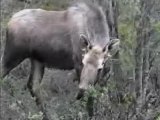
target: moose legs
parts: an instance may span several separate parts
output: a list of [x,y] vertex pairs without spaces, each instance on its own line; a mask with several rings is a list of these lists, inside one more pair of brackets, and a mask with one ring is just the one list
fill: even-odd
[[44,65],[39,62],[39,61],[31,59],[31,70],[29,78],[27,85],[32,96],[33,98],[34,96],[36,100],[36,104],[39,106],[41,106],[42,103],[41,102],[40,87],[41,81],[43,77],[44,71]]
[[44,115],[43,120],[48,120],[48,118],[46,114],[46,112],[44,108],[44,106],[42,102],[42,97],[40,93],[40,89],[41,83],[43,77],[44,71],[44,65],[38,61],[36,60],[31,59],[31,70],[29,78],[27,85],[32,96],[32,97],[36,97],[35,98],[36,103],[39,108],[43,113]]

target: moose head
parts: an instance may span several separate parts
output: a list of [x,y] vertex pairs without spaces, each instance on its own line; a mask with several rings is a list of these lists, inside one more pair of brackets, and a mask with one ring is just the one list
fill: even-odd
[[118,39],[112,39],[103,46],[97,45],[93,45],[89,39],[86,36],[82,35],[81,34],[81,39],[82,39],[86,46],[85,49],[83,48],[84,53],[83,55],[82,64],[83,62],[83,67],[81,73],[79,87],[79,92],[77,98],[78,99],[80,99],[83,95],[84,91],[88,89],[89,87],[89,85],[94,85],[97,80],[96,79],[99,72],[97,72],[103,68],[106,61],[111,57],[118,51],[119,47],[120,40]]

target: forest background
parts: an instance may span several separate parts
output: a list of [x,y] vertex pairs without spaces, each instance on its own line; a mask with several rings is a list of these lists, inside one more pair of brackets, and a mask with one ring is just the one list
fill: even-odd
[[[104,77],[103,87],[97,85],[96,88],[92,88],[87,92],[85,97],[80,101],[75,101],[75,95],[77,92],[77,82],[73,82],[73,78],[72,71],[63,71],[52,69],[46,69],[45,75],[42,82],[41,91],[43,94],[44,100],[47,104],[46,108],[48,115],[51,120],[86,120],[90,119],[95,120],[160,120],[160,0],[87,0],[89,1],[101,5],[106,15],[110,30],[110,37],[118,37],[121,41],[120,50],[108,64],[106,75]],[[38,109],[34,101],[26,87],[27,82],[30,69],[30,64],[28,60],[26,60],[11,72],[9,76],[2,80],[0,80],[0,120],[42,120],[42,114]],[[3,52],[5,43],[5,34],[7,23],[13,14],[23,9],[30,8],[40,8],[48,10],[65,10],[73,0],[1,0],[0,9],[1,13],[0,15],[1,27],[0,41],[1,39],[0,47],[1,45],[0,55],[1,57]],[[79,1],[83,0],[76,0]]]

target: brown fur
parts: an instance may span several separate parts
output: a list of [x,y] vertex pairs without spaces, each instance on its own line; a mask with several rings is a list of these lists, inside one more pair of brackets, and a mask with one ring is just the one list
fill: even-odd
[[[80,84],[84,83],[88,85],[86,86],[81,86],[81,89],[87,88],[89,83],[93,83],[95,78],[96,78],[98,66],[98,60],[104,57],[102,49],[108,41],[109,43],[108,26],[104,14],[101,9],[97,6],[91,4],[79,3],[70,7],[64,11],[48,11],[40,9],[26,9],[19,12],[12,16],[12,17],[8,24],[6,36],[6,43],[4,52],[2,60],[3,67],[3,71],[2,76],[5,77],[11,70],[22,62],[25,58],[30,58],[31,62],[31,71],[28,83],[28,87],[32,95],[37,97],[37,104],[41,104],[41,99],[39,93],[39,88],[43,75],[45,67],[49,67],[54,68],[71,70],[72,69],[76,69],[79,80],[81,77]],[[85,54],[90,58],[85,61],[87,61],[83,66],[82,59],[83,59],[82,55],[83,51],[81,50],[84,46],[84,42],[80,39],[80,34],[84,34],[93,46],[99,46],[98,50],[94,48]]]

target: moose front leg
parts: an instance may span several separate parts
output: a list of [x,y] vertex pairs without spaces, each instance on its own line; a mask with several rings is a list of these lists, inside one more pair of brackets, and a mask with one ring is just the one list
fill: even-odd
[[[80,77],[82,69],[82,67],[83,67],[81,62],[75,62],[74,67],[75,65],[75,72],[74,81],[78,81],[79,84],[80,81]],[[77,61],[78,61],[78,60],[77,59]]]
[[79,64],[79,66],[76,70],[76,74],[78,82],[80,82],[80,77],[82,68]]

